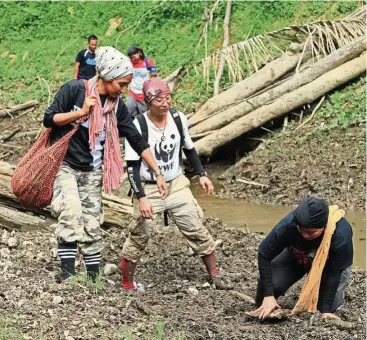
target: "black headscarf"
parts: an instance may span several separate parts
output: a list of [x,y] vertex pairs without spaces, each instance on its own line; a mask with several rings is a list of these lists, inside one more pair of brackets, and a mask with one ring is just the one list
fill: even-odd
[[299,204],[299,206],[295,209],[294,213],[299,227],[308,228],[313,228],[320,229],[326,227],[328,219],[329,211],[328,205],[321,199],[313,197],[309,197],[302,200]]

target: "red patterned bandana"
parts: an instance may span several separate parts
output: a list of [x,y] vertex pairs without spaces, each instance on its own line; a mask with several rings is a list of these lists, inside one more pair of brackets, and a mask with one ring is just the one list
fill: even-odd
[[169,87],[167,82],[161,79],[157,78],[153,78],[145,81],[143,85],[143,92],[145,100],[148,103],[160,96],[166,94],[171,94],[171,91]]

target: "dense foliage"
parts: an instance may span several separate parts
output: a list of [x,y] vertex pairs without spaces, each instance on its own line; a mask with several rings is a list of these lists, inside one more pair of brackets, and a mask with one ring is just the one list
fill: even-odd
[[[168,1],[78,2],[43,2],[0,2],[0,11],[2,15],[0,19],[0,104],[19,103],[31,99],[37,99],[47,103],[49,87],[53,95],[59,85],[72,77],[76,53],[86,46],[86,37],[91,34],[96,34],[103,45],[115,45],[124,52],[130,44],[138,44],[143,47],[147,54],[155,59],[162,76],[167,75],[183,64],[190,64],[203,58],[205,54],[204,42],[195,53],[205,23],[204,14],[209,12],[213,5],[213,1],[200,2],[186,1],[172,2]],[[269,1],[244,2],[234,0],[230,25],[231,43],[243,40],[247,37],[278,29],[289,25],[305,23],[313,20],[336,19],[354,10],[359,6],[359,2],[335,2],[311,1],[307,2]],[[187,77],[176,95],[176,103],[182,109],[191,109],[194,105],[204,101],[212,94],[212,88],[206,86],[199,75]],[[221,48],[223,36],[222,26],[227,2],[221,1],[208,28],[208,53]],[[109,37],[105,35],[109,25],[109,19],[121,17],[121,26]]]

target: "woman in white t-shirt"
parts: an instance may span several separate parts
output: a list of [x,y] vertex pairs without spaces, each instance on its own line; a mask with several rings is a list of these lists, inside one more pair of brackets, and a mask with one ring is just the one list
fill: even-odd
[[219,289],[232,289],[233,287],[231,283],[219,276],[219,271],[216,263],[214,239],[203,225],[203,212],[191,192],[189,179],[183,175],[181,163],[182,151],[200,178],[200,183],[202,187],[208,194],[212,194],[214,188],[200,161],[188,131],[187,119],[183,113],[171,109],[171,93],[167,83],[160,79],[156,78],[145,81],[143,91],[149,110],[142,115],[138,116],[134,122],[141,134],[145,135],[162,174],[169,185],[168,197],[162,200],[157,193],[155,185],[156,177],[127,142],[125,149],[125,157],[127,164],[129,180],[133,191],[139,202],[140,216],[130,228],[130,233],[123,247],[122,268],[123,278],[122,285],[125,290],[135,290],[133,275],[136,265],[146,246],[154,228],[155,215],[168,211],[195,253],[202,258],[207,269],[212,283]]

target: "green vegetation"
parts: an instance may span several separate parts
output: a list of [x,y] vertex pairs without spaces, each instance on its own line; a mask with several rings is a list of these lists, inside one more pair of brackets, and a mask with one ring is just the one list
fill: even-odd
[[94,283],[90,278],[89,278],[86,272],[87,271],[81,271],[78,275],[71,277],[69,282],[72,287],[75,288],[79,286],[90,288],[92,290],[93,294],[98,294],[98,291],[102,289],[104,286],[104,282],[102,279],[103,273],[100,271]]
[[[202,2],[181,1],[177,2],[164,1],[84,2],[1,2],[0,35],[1,39],[0,52],[0,104],[19,103],[31,99],[39,100],[46,106],[50,90],[53,95],[61,83],[71,79],[76,53],[86,45],[86,37],[91,34],[96,34],[100,39],[100,45],[114,45],[124,52],[130,44],[140,44],[148,55],[156,60],[162,76],[166,76],[183,64],[189,65],[202,59],[205,55],[204,42],[194,54],[204,26],[203,15],[205,10],[212,7],[214,1]],[[250,2],[234,1],[230,26],[231,36],[231,44],[243,40],[247,37],[260,34],[294,24],[300,24],[314,20],[339,18],[354,10],[359,6],[359,2],[313,1],[304,2],[274,1]],[[205,85],[200,75],[186,77],[176,96],[176,103],[179,108],[189,110],[196,103],[205,101],[211,94],[212,88]],[[213,15],[213,22],[209,25],[207,45],[209,53],[221,48],[223,33],[222,27],[226,4],[223,0]],[[109,19],[121,16],[121,27],[108,38],[105,34],[109,26]]]
[[24,338],[22,334],[15,329],[5,320],[0,320],[0,340],[19,340]]
[[348,127],[352,124],[356,124],[365,120],[366,98],[366,78],[364,77],[352,83],[340,91],[336,91],[331,94],[329,100],[322,106],[317,114],[318,116],[326,121],[326,127],[332,127],[339,126]]

